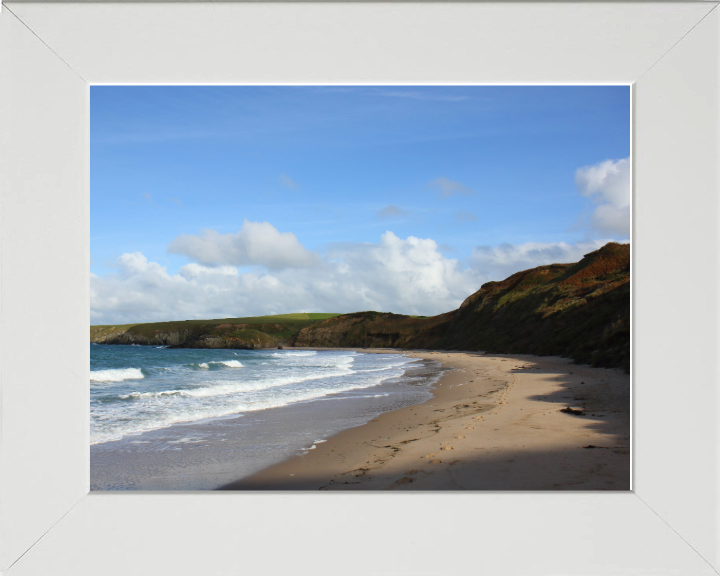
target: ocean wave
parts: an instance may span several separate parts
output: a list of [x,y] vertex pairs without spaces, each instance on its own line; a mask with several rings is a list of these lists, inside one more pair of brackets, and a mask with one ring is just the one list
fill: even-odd
[[244,366],[240,361],[236,360],[227,360],[225,361],[212,361],[200,363],[192,363],[187,366],[193,369],[198,370],[213,370],[222,369],[222,366],[229,368],[239,368]]
[[[378,358],[357,354],[328,354],[309,351],[264,352],[250,355],[243,354],[243,363],[222,354],[223,359],[209,360],[213,355],[194,351],[172,366],[151,366],[150,371],[137,369],[94,370],[93,380],[108,380],[108,385],[97,385],[99,399],[91,401],[91,443],[96,444],[181,423],[230,416],[302,402],[361,397],[371,399],[390,395],[383,390],[357,390],[379,385],[390,377],[402,375],[409,359],[402,357]],[[128,384],[111,384],[120,380],[145,377],[144,381]],[[311,443],[303,444],[305,452],[325,440],[321,436]],[[269,360],[270,366],[265,365],[260,368],[261,360]],[[353,391],[351,396],[342,394]]]
[[[340,385],[324,386],[296,389],[276,389],[275,393],[234,397],[238,391],[235,385],[189,390],[170,390],[153,393],[133,393],[129,395],[141,402],[147,397],[154,396],[144,407],[153,411],[160,406],[154,403],[164,397],[169,404],[148,418],[127,421],[127,416],[138,413],[130,405],[112,415],[96,406],[91,408],[94,424],[91,434],[91,443],[96,444],[151,430],[155,430],[179,423],[226,416],[241,416],[242,413],[284,406],[295,403],[309,401],[340,399],[336,394],[356,389],[357,383],[346,382]],[[230,402],[225,401],[217,402],[218,398],[210,399],[212,403],[197,404],[186,396],[215,396],[219,393],[234,394]],[[364,387],[380,384],[381,379],[370,383],[365,383]],[[386,394],[379,394],[365,397],[378,397]],[[313,446],[320,442],[314,441]],[[303,451],[313,449],[309,447]]]
[[255,392],[296,385],[310,381],[349,375],[353,374],[353,370],[344,370],[340,369],[333,372],[319,373],[302,376],[298,375],[251,381],[241,381],[223,380],[217,381],[215,385],[195,388],[166,390],[154,392],[133,392],[129,394],[117,396],[120,400],[151,398],[158,398],[176,396],[187,398],[209,398],[221,396]]
[[217,363],[222,364],[228,367],[236,368],[243,367],[242,363],[236,360],[229,360],[227,361],[211,362],[212,364]]
[[141,369],[137,368],[125,368],[123,369],[109,369],[105,370],[91,371],[90,381],[99,382],[118,382],[126,380],[141,379],[145,377]]

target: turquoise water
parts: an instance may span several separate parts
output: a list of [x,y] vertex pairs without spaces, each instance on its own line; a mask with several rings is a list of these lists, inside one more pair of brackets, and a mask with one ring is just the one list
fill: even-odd
[[364,390],[370,395],[374,395],[373,389],[384,381],[402,376],[406,368],[416,360],[395,354],[364,354],[348,351],[261,350],[257,351],[171,349],[163,347],[91,345],[91,444],[98,444],[174,425],[281,407],[292,403],[314,401],[345,392]]
[[91,490],[213,490],[295,455],[302,455],[342,430],[363,424],[379,414],[428,400],[432,384],[439,378],[441,368],[437,362],[415,360],[399,354],[373,354],[348,351],[276,350],[246,351],[222,350],[171,349],[162,347],[91,345]]

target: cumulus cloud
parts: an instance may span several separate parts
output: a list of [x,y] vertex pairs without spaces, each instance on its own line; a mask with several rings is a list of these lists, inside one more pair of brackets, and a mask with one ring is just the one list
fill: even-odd
[[288,268],[308,268],[318,264],[318,258],[302,246],[295,235],[290,232],[281,233],[268,222],[252,222],[245,219],[242,227],[237,233],[221,234],[214,230],[204,230],[200,236],[183,234],[175,238],[168,246],[168,252],[183,255],[204,266],[213,267],[226,265],[235,266],[260,265],[272,270],[278,270]]
[[379,243],[346,245],[328,251],[326,258],[333,263],[335,277],[350,280],[346,287],[351,301],[364,301],[363,309],[402,310],[409,314],[434,314],[450,310],[473,290],[477,281],[473,272],[463,267],[458,260],[444,257],[435,241],[411,236],[403,240],[390,231],[382,235]]
[[[141,252],[123,254],[115,263],[116,272],[100,277],[91,273],[91,320],[93,324],[108,324],[201,318],[223,318],[294,312],[348,312],[372,310],[410,314],[433,315],[452,310],[489,280],[501,280],[516,272],[545,264],[577,262],[585,254],[601,247],[607,241],[598,240],[576,243],[528,243],[516,245],[482,246],[474,249],[467,265],[442,253],[448,250],[429,238],[400,237],[388,230],[374,243],[346,243],[331,245],[321,257],[317,255],[313,268],[279,268],[263,271],[241,271],[233,264],[219,262],[215,250],[226,258],[234,253],[235,235],[206,234],[193,249],[210,260],[212,264],[190,262],[174,274],[169,274],[166,267],[148,260]],[[227,236],[231,249],[215,241],[221,236]],[[253,223],[245,222],[243,230],[252,229]]]
[[238,268],[231,266],[208,267],[195,263],[190,263],[180,268],[179,274],[187,280],[191,281],[205,275],[213,275],[238,276],[239,274]]
[[443,177],[434,180],[428,183],[428,187],[437,191],[441,194],[442,197],[447,197],[454,194],[462,194],[469,195],[474,194],[473,190],[461,183],[453,181]]
[[592,200],[597,206],[592,214],[591,225],[596,232],[609,235],[619,235],[625,238],[630,236],[630,201],[631,197],[630,164],[629,157],[615,161],[606,160],[595,165],[582,167],[577,170],[575,176],[575,184],[582,195]]
[[544,265],[556,263],[571,263],[579,261],[586,254],[598,249],[610,240],[591,240],[574,244],[568,244],[564,242],[550,243],[539,243],[531,242],[515,245],[504,243],[496,247],[486,246],[479,246],[474,249],[470,258],[470,265],[482,275],[493,280],[500,280],[506,278],[516,272]]
[[393,204],[390,204],[375,212],[379,217],[379,218],[384,220],[396,217],[402,217],[408,215],[408,211],[398,206]]
[[434,240],[411,237],[403,239],[387,231],[377,243],[346,243],[332,246],[313,269],[281,269],[266,273],[240,272],[232,266],[212,266],[190,263],[171,276],[161,264],[148,261],[141,253],[123,254],[116,263],[117,273],[101,276],[91,275],[92,323],[97,324],[141,322],[177,319],[212,318],[308,311],[349,312],[367,310],[390,311],[399,313],[431,315],[454,309],[485,280],[474,271],[457,261],[443,256]]

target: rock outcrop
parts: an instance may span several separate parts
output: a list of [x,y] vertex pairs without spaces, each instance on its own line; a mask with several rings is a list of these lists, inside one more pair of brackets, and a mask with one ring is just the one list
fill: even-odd
[[254,329],[245,329],[235,332],[231,337],[223,337],[211,334],[204,334],[192,339],[188,339],[178,344],[169,347],[173,348],[201,348],[224,349],[251,349],[278,348],[279,341],[265,333]]

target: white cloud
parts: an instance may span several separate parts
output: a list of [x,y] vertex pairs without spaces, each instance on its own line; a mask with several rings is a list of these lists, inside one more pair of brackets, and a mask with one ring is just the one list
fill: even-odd
[[377,243],[348,243],[332,245],[312,268],[298,269],[283,268],[265,272],[241,272],[233,265],[206,265],[191,261],[172,276],[160,263],[149,261],[142,253],[123,254],[116,262],[117,272],[100,277],[91,274],[92,324],[106,324],[190,319],[235,317],[296,312],[348,312],[372,310],[409,314],[433,315],[456,309],[465,298],[479,289],[484,282],[503,279],[518,271],[546,264],[577,262],[585,254],[601,247],[607,241],[597,240],[575,244],[559,243],[531,243],[474,248],[467,267],[456,259],[445,257],[434,240],[414,237],[401,238],[389,231],[383,234]]
[[564,242],[552,243],[538,243],[532,242],[516,245],[504,243],[496,247],[480,246],[474,249],[470,258],[470,265],[484,276],[492,280],[502,280],[516,272],[544,265],[556,263],[573,263],[579,261],[586,254],[600,248],[611,240],[592,240],[573,244],[568,244]]
[[587,166],[577,169],[575,176],[575,182],[580,193],[598,205],[592,215],[591,226],[597,233],[611,235],[619,235],[624,238],[629,238],[630,232],[630,201],[631,197],[630,164],[629,157],[618,161],[606,160],[593,166]]
[[441,194],[442,197],[446,197],[455,194],[462,194],[469,195],[474,194],[473,190],[459,182],[452,181],[446,178],[442,177],[434,180],[428,183],[428,187],[437,191]]
[[398,313],[431,315],[452,310],[478,288],[483,279],[454,259],[444,258],[434,240],[409,237],[403,240],[391,232],[385,232],[378,243],[351,243],[333,246],[313,269],[284,269],[266,273],[240,273],[233,266],[211,267],[192,263],[185,266],[175,275],[168,274],[166,268],[148,260],[141,253],[123,254],[117,261],[118,273],[91,277],[92,324],[141,322],[270,314],[306,311],[349,312],[367,310],[390,311]]
[[340,278],[347,280],[345,288],[348,297],[348,304],[353,310],[351,302],[359,300],[366,304],[360,308],[416,314],[434,314],[451,310],[475,289],[476,280],[474,272],[463,267],[458,260],[445,258],[434,240],[409,237],[403,240],[390,231],[382,235],[379,244],[360,244],[346,245],[329,251],[326,256],[329,261],[335,264]]
[[190,263],[180,268],[179,274],[188,280],[196,279],[204,275],[219,275],[238,276],[239,272],[238,269],[232,266],[209,267],[194,263]]
[[318,258],[302,246],[295,235],[289,232],[281,233],[273,226],[267,222],[253,222],[245,220],[241,229],[237,233],[221,234],[214,230],[204,230],[200,236],[182,234],[168,244],[168,252],[184,255],[200,264],[211,267],[226,265],[236,266],[259,265],[275,270],[290,268],[304,268],[316,266]]

